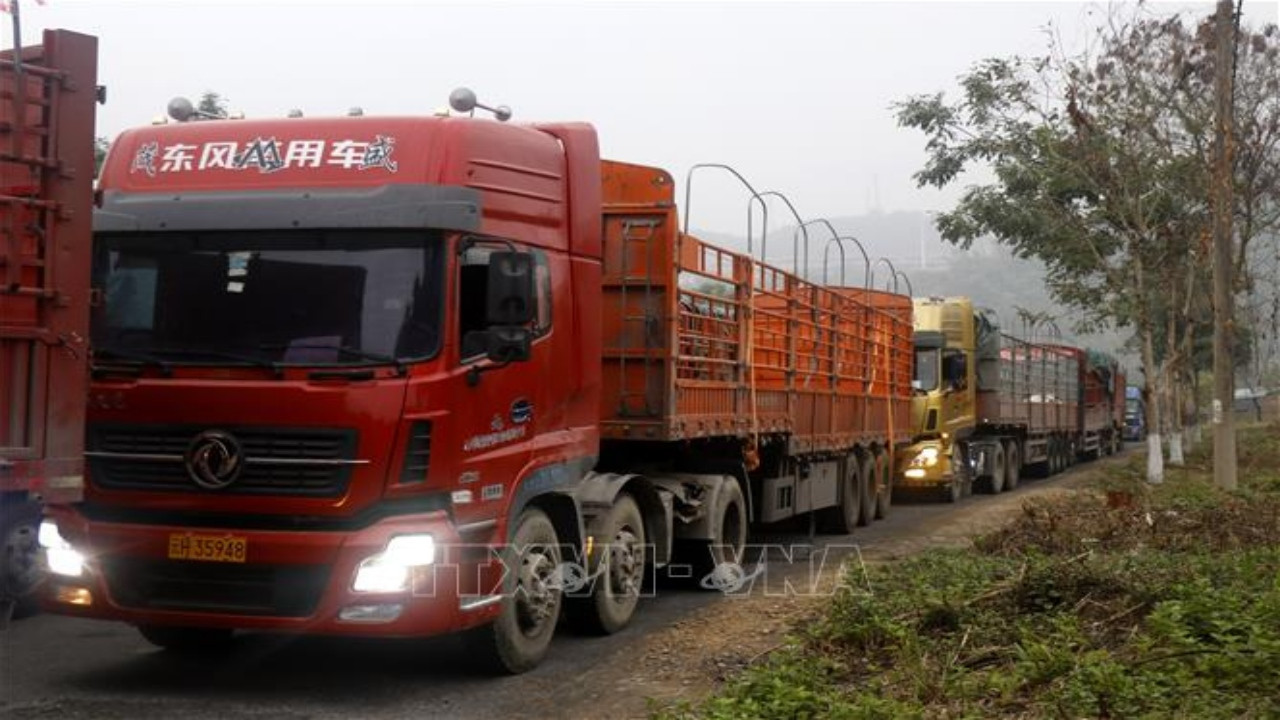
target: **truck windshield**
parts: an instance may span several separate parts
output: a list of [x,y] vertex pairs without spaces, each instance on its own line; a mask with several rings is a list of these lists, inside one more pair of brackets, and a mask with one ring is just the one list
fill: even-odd
[[440,341],[443,242],[440,234],[421,231],[301,230],[200,233],[152,233],[99,235],[95,239],[94,285],[103,297],[92,323],[93,344],[105,356],[162,358],[165,362],[199,364],[363,365],[424,359],[436,354]]
[[918,347],[915,352],[914,363],[913,389],[923,392],[937,390],[939,381],[939,350],[935,348],[922,349]]

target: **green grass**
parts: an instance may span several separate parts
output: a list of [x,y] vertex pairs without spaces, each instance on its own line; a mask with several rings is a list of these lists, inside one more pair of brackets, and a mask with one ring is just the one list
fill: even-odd
[[[1211,459],[1193,453],[1185,469],[1171,469],[1164,486],[1152,489],[1141,482],[1141,457],[1109,473],[1097,490],[1052,502],[1033,502],[1008,528],[979,540],[974,551],[934,551],[871,571],[870,589],[842,588],[817,622],[796,631],[791,643],[733,680],[703,703],[662,708],[656,715],[666,718],[865,718],[1106,717],[1264,718],[1280,714],[1280,451],[1280,426],[1246,429],[1240,436],[1241,489],[1228,494],[1210,484]],[[1131,493],[1131,505],[1108,506],[1103,490]]]

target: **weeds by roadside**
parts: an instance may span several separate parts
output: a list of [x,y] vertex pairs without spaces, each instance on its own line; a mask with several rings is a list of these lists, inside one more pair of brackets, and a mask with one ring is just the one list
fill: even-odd
[[721,693],[696,706],[681,706],[658,711],[668,718],[1091,717],[1280,717],[1280,442],[1280,425],[1244,431],[1240,440],[1242,490],[1223,494],[1209,483],[1209,458],[1194,454],[1185,468],[1172,471],[1164,487],[1150,488],[1141,482],[1140,458],[1114,467],[1096,487],[1058,500],[1029,503],[1007,528],[978,540],[972,550],[933,551],[873,571],[870,590],[843,588],[822,618],[798,632],[790,644],[727,684]]

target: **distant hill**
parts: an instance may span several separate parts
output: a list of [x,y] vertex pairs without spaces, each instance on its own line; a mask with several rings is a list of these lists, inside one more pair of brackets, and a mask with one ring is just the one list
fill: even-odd
[[[905,271],[943,264],[961,251],[941,241],[930,214],[914,211],[891,212],[829,218],[832,225],[841,236],[852,236],[860,242],[872,260],[882,257],[889,259],[897,269]],[[767,234],[768,258],[773,264],[791,269],[796,233],[793,225],[771,228]],[[822,272],[824,250],[831,239],[831,232],[824,225],[809,225],[807,229],[810,243],[809,264],[818,277]],[[708,241],[746,251],[745,232],[741,235],[693,230],[695,234]],[[849,276],[852,281],[855,269],[861,278],[862,262],[856,249],[848,247]],[[836,273],[838,250],[832,245],[830,272]],[[758,229],[754,249],[759,253],[759,233]]]
[[[1064,340],[1121,355],[1128,333],[1107,333],[1078,337],[1072,330],[1076,317],[1052,301],[1045,286],[1043,265],[1037,261],[1019,259],[994,241],[980,240],[969,250],[962,250],[940,240],[931,214],[912,210],[830,218],[831,225],[842,235],[852,235],[860,241],[874,264],[882,256],[908,277],[916,296],[970,296],[977,305],[995,310],[1006,332],[1023,335],[1017,309],[1056,316],[1056,323]],[[794,226],[771,228],[766,238],[770,263],[791,271],[793,266]],[[807,278],[821,282],[823,273],[823,254],[831,235],[823,225],[809,226],[810,247]],[[695,230],[691,231],[705,241],[746,252],[746,240],[741,235]],[[846,271],[847,284],[862,285],[864,264],[857,250],[849,246]],[[839,282],[838,252],[834,246],[829,250],[828,278],[833,283]],[[885,287],[889,272],[884,262],[872,266],[876,287]],[[1132,358],[1124,358],[1132,368],[1138,365]],[[754,247],[757,257],[760,251],[758,235]],[[898,290],[906,293],[906,284],[900,284]]]

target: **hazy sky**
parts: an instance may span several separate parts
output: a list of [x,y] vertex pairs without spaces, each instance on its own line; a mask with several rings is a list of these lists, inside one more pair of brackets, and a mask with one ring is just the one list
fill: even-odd
[[[1106,11],[1100,4],[1021,2],[743,3],[638,2],[622,3],[463,2],[171,0],[167,2],[114,0],[22,0],[25,42],[36,42],[42,28],[63,27],[100,37],[101,82],[109,87],[109,103],[98,112],[99,134],[110,136],[162,113],[169,98],[214,89],[251,117],[281,116],[295,106],[310,115],[332,115],[360,105],[369,114],[426,113],[444,105],[451,89],[463,84],[476,90],[482,102],[511,105],[518,120],[585,120],[596,124],[607,157],[665,167],[682,183],[686,168],[697,162],[732,163],[759,188],[785,191],[806,217],[852,215],[874,208],[943,210],[956,193],[917,189],[909,177],[923,160],[923,135],[896,127],[889,105],[911,94],[954,89],[956,76],[980,58],[1042,52],[1047,23],[1055,23],[1068,40],[1084,38],[1086,25]],[[694,225],[730,231],[744,224],[746,198],[710,173],[696,184]],[[1246,2],[1244,15],[1254,23],[1277,20],[1276,2]],[[1157,12],[1190,7],[1207,15],[1213,3],[1156,5]]]

